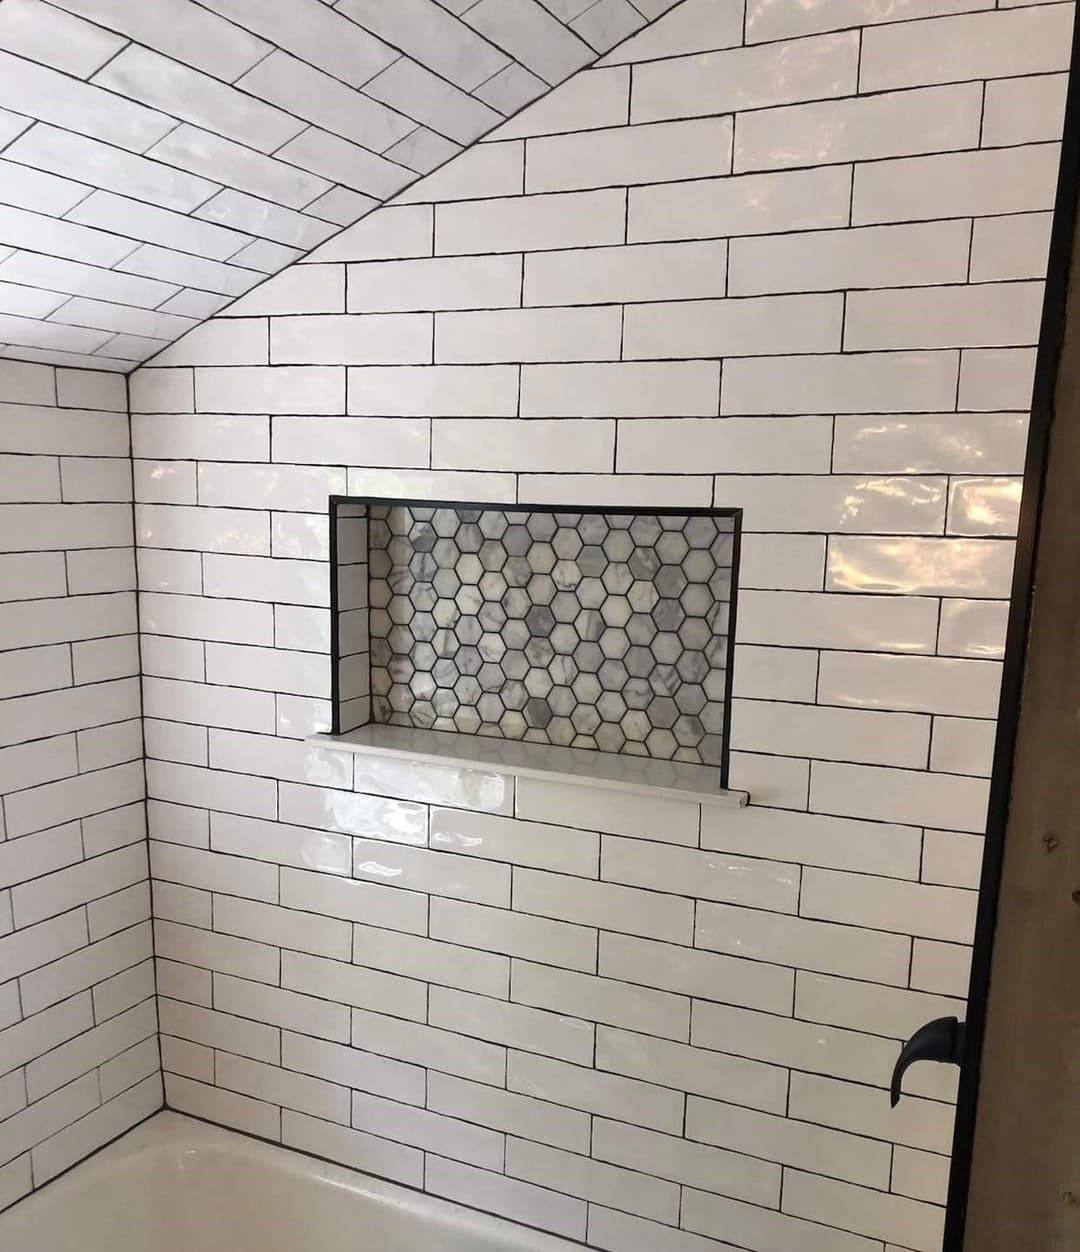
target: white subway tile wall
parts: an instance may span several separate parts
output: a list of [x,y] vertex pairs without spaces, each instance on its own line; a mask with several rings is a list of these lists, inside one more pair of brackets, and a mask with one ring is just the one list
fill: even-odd
[[[928,1017],[960,1009],[966,986],[1023,447],[1061,121],[1060,90],[1071,4],[989,9],[975,0],[921,0],[898,20],[863,0],[820,4],[688,0],[435,175],[250,293],[130,380],[157,964],[168,1101],[172,1106],[618,1252],[884,1252],[939,1249],[955,1076],[912,1072],[907,1101],[891,1113],[886,1088],[899,1041]],[[330,724],[326,495],[340,493],[564,505],[743,507],[746,544],[736,634],[731,783],[752,793],[743,811],[657,797],[625,806],[601,791],[326,752],[303,741]],[[69,491],[78,524],[36,530],[52,546],[81,537],[75,562],[49,550],[0,556],[28,590],[2,624],[12,647],[36,654],[9,667],[17,701],[61,688],[68,658],[85,683],[120,684],[128,672],[93,639],[132,632],[128,594],[85,537],[118,547],[104,468],[43,463],[20,477],[31,510]],[[60,878],[55,892],[0,896],[16,958],[60,962],[0,1004],[53,1021],[102,970],[87,1011],[133,1011],[129,942],[105,932],[129,911],[72,908],[89,879]],[[43,458],[126,456],[107,415],[88,413],[75,433],[21,374],[19,432]],[[18,782],[56,790],[46,820],[61,830],[82,817],[87,854],[116,857],[126,844],[90,817],[64,749],[11,757]],[[503,6],[484,0],[465,19],[543,78],[571,72],[577,53],[540,5],[515,3],[537,32],[513,45]],[[96,709],[69,697],[67,734],[123,788],[124,767],[98,735]],[[42,604],[68,587],[86,588],[74,642]],[[34,798],[6,809],[7,843],[36,838]],[[35,873],[64,873],[70,832],[34,855]],[[394,65],[376,80],[390,106],[419,87]],[[124,269],[169,282],[168,244]],[[292,147],[296,165],[345,161],[346,153]],[[77,1117],[100,1097],[80,1078],[67,1090]],[[206,59],[243,58],[245,49],[214,44]],[[73,224],[72,246],[110,237]],[[58,713],[33,705],[39,739]],[[232,118],[246,129],[268,124],[263,112]],[[57,1082],[51,1066],[35,1074],[36,1093]],[[430,83],[431,109],[455,115]],[[480,94],[505,99],[498,74]]]
[[12,1203],[161,1107],[146,824],[126,382],[116,375],[0,360],[0,1005],[0,1167],[15,1184],[4,1189],[0,1206]]

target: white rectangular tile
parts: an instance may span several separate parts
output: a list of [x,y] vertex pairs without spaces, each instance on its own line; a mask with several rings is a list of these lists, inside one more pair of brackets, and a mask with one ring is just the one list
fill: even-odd
[[945,1212],[942,1208],[833,1180],[789,1170],[786,1176],[784,1210],[817,1222],[845,1222],[846,1227],[870,1238],[895,1237],[924,1252],[934,1252],[942,1240]]
[[851,172],[841,168],[823,168],[804,171],[742,175],[735,177],[633,188],[628,193],[627,242],[663,240],[718,238],[824,228],[849,225]]
[[677,1219],[679,1193],[676,1185],[642,1172],[637,1172],[511,1137],[507,1143],[506,1174],[593,1202],[606,1203],[656,1220],[672,1223]]
[[726,174],[730,169],[732,126],[727,118],[706,118],[656,125],[642,125],[531,139],[527,145],[525,188],[528,194],[668,182]]
[[894,1048],[890,1041],[859,1033],[707,1003],[701,1001],[695,1005],[691,1039],[696,1045],[756,1058],[804,1071],[884,1084],[891,1069]]
[[428,900],[426,895],[371,883],[340,878],[330,874],[283,869],[281,876],[281,903],[288,907],[418,934],[426,932]]
[[769,292],[888,287],[964,281],[966,274],[964,251],[969,235],[969,225],[961,220],[738,239],[731,241],[729,284],[730,295],[754,295]]
[[[887,1144],[834,1130],[734,1106],[690,1097],[687,1110],[687,1134],[689,1138],[787,1166],[810,1168],[829,1176],[883,1189],[888,1185],[892,1152]],[[716,1190],[733,1195],[727,1188],[699,1180],[695,1185],[704,1190]],[[741,1194],[735,1198],[755,1199]]]
[[981,90],[977,84],[959,84],[947,87],[881,94],[832,102],[822,102],[754,112],[741,119],[734,159],[735,171],[791,167],[972,148],[978,140],[981,115]]
[[874,28],[866,33],[860,70],[860,90],[870,92],[929,83],[1001,78],[1066,69],[1065,49],[1072,31],[1072,14],[1065,9],[1024,9],[1007,12],[945,17]]
[[785,646],[834,648],[874,652],[930,653],[935,649],[937,602],[925,597],[887,600],[881,597],[782,592],[748,591],[740,595],[740,630],[747,642]]
[[1037,342],[1042,308],[1042,284],[1033,283],[999,283],[958,287],[908,288],[877,292],[850,292],[846,307],[844,339],[846,349],[861,351],[888,348],[920,348],[1030,344]]
[[425,310],[515,307],[521,303],[521,258],[513,256],[443,257],[353,264],[348,267],[348,312],[353,313],[387,313]]
[[880,416],[842,415],[836,419],[833,469],[837,472],[865,471],[879,473],[1017,473],[1022,469],[1027,425],[1025,414],[989,413],[976,416],[959,414],[895,415]]
[[655,892],[648,894],[634,888],[606,882],[595,882],[537,871],[519,869],[514,871],[514,908],[520,911],[559,920],[679,943],[687,943],[692,929],[692,902],[688,899]]
[[355,1008],[352,1015],[352,1045],[402,1061],[420,1065],[474,1081],[500,1087],[505,1085],[506,1063],[506,1049],[476,1038]]
[[840,297],[830,295],[794,295],[733,300],[643,304],[624,310],[623,355],[629,359],[760,356],[764,354],[827,353],[839,349],[843,319]]
[[508,1057],[507,1089],[541,1099],[669,1133],[675,1133],[681,1128],[684,1096],[680,1093],[650,1084],[527,1053],[512,1051]]
[[943,887],[881,879],[864,879],[858,892],[853,891],[854,881],[844,873],[814,869],[806,869],[800,910],[808,917],[917,935],[927,938],[969,943],[974,922],[975,893]]
[[363,1170],[411,1186],[420,1187],[423,1177],[423,1155],[419,1151],[298,1112],[284,1109],[282,1113],[282,1142],[303,1152],[345,1163],[351,1168]]
[[830,590],[883,592],[902,591],[910,595],[951,595],[996,599],[1004,598],[1010,592],[1013,564],[1013,542],[1006,540],[951,538],[879,540],[866,536],[838,536],[830,540],[826,588]]
[[768,357],[736,359],[727,366],[721,389],[721,414],[790,414],[808,412],[895,412],[899,407],[914,412],[936,412],[955,400],[958,355],[955,351],[874,353],[773,358]]
[[173,117],[204,126],[261,152],[272,152],[297,135],[305,126],[300,120],[221,83],[211,76],[191,69],[171,58],[131,43],[94,76],[94,82],[120,95],[158,109]]
[[614,425],[613,421],[567,419],[554,421],[535,419],[527,421],[499,420],[444,419],[435,423],[432,434],[432,460],[435,467],[444,469],[529,470],[557,473],[571,470],[608,471],[614,458]]
[[354,1092],[352,1099],[352,1125],[359,1130],[401,1143],[406,1143],[437,1155],[501,1172],[504,1146],[502,1136],[492,1130],[450,1117],[360,1092]]
[[439,313],[435,320],[435,359],[441,363],[467,363],[484,361],[529,362],[616,359],[619,353],[620,323],[616,308],[544,310],[538,309],[481,312]]
[[698,1191],[686,1190],[681,1223],[684,1228],[717,1239],[737,1239],[745,1246],[774,1249],[778,1252],[877,1252],[879,1244],[855,1235],[846,1234],[835,1228],[805,1221],[784,1214]]
[[626,192],[616,189],[608,189],[438,205],[435,214],[435,252],[440,255],[505,252],[596,246],[623,243],[626,214]]
[[247,1056],[258,1048],[257,1056],[266,1051],[268,1060],[277,1061],[278,1033],[277,1027],[344,1044],[348,1041],[350,1032],[349,1009],[345,1006],[293,991],[215,972],[213,983],[213,1002],[216,1009],[257,1023],[255,1043],[249,1041],[246,1047],[234,1049]]
[[1058,159],[1055,145],[1031,145],[1018,148],[904,158],[861,164],[856,167],[852,217],[853,226],[881,222],[906,222],[939,218],[1046,210],[1052,207]]
[[1045,276],[1048,256],[1051,216],[1045,212],[975,219],[973,229],[970,277],[973,282],[1030,278],[1040,279]]
[[327,1001],[388,1013],[403,1019],[425,1021],[427,987],[418,981],[323,958],[284,950],[281,955],[282,985],[288,988],[313,994]]
[[532,1225],[537,1225],[572,1238],[584,1238],[586,1224],[586,1207],[583,1201],[493,1173],[463,1165],[438,1157],[430,1157],[425,1172],[425,1186],[434,1194]]
[[822,654],[819,697],[829,703],[868,707],[899,709],[973,717],[992,717],[996,715],[1001,671],[992,662],[936,657],[909,657],[829,652]]
[[816,100],[848,94],[856,88],[858,42],[854,31],[812,38],[795,50],[790,44],[776,43],[762,47],[710,52],[635,66],[631,118],[634,123],[707,114],[737,113],[805,100]]

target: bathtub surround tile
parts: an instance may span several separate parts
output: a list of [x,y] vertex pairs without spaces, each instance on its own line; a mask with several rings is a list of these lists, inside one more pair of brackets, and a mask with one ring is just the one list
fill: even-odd
[[[881,1098],[900,1032],[963,999],[1008,582],[1009,479],[1019,476],[1056,163],[1065,5],[963,12],[946,0],[872,13],[861,0],[763,4],[735,5],[686,1],[494,136],[255,290],[263,272],[371,206],[363,195],[184,130],[160,146],[193,168],[156,192],[181,197],[211,176],[195,143],[265,190],[311,190],[309,209],[265,216],[265,238],[238,188],[216,197],[191,239],[207,250],[239,232],[240,256],[204,259],[45,218],[34,206],[6,210],[21,242],[60,241],[70,260],[0,256],[0,282],[75,297],[74,311],[123,335],[102,351],[143,353],[166,317],[211,318],[228,292],[242,299],[130,382],[141,556],[142,636],[137,654],[128,520],[91,532],[89,511],[127,502],[128,428],[120,378],[45,364],[0,364],[0,456],[26,461],[29,494],[10,501],[54,547],[2,556],[0,694],[47,735],[3,749],[0,863],[17,869],[0,889],[0,1024],[39,1092],[72,1074],[13,1118],[36,1131],[4,1168],[5,1196],[67,1165],[157,1106],[156,1055],[128,1031],[154,992],[144,880],[95,878],[106,866],[133,866],[142,837],[140,790],[110,792],[141,711],[123,684],[142,671],[159,937],[157,976],[170,1102],[193,1113],[604,1247],[700,1252],[715,1242],[814,1252],[936,1247],[934,1161],[949,1152],[952,1091],[928,1077],[891,1117]],[[346,490],[401,498],[626,508],[744,507],[746,525],[736,643],[733,775],[753,793],[742,811],[658,799],[623,805],[603,793],[473,771],[368,763],[311,777],[301,735],[329,707],[326,496]],[[426,101],[423,123],[463,143],[543,87],[539,78],[498,65],[476,97],[401,60],[369,84],[389,144],[401,142],[384,107]],[[139,24],[139,39],[222,81],[246,80],[261,99],[232,126],[296,109],[271,91],[273,15],[251,32],[204,13],[201,39],[182,23]],[[332,74],[359,62],[305,32],[313,124],[324,124]],[[626,19],[625,5],[549,16],[602,47]],[[316,135],[289,150],[320,171],[357,153]],[[175,202],[141,219],[178,240]],[[981,144],[970,102],[986,95]],[[351,15],[321,17],[356,38]],[[465,24],[495,29],[484,5]]]
[[307,1153],[342,1163],[349,1167],[415,1187],[422,1186],[424,1176],[423,1153],[419,1150],[394,1143],[299,1112],[283,1109],[281,1116],[281,1142]]
[[[5,1159],[2,1205],[30,1189],[30,1164],[38,1186],[161,1106],[149,924],[150,915],[139,739],[135,603],[132,595],[135,539],[131,522],[114,513],[129,497],[130,469],[123,466],[124,381],[95,371],[8,362],[0,367],[0,448],[8,480],[23,484],[0,505],[0,530],[23,539],[3,545],[18,550],[0,559],[5,604],[0,629],[0,694],[8,731],[0,760],[0,962],[9,980],[0,991],[0,1047],[7,1076],[3,1102]],[[8,1101],[7,1086],[20,1092],[17,1107]]]

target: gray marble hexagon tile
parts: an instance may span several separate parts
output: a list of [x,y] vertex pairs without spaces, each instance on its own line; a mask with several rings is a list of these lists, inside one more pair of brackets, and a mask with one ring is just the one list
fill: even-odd
[[372,505],[369,530],[372,717],[381,722],[716,765],[722,756],[734,536],[734,519],[724,516],[518,511]]

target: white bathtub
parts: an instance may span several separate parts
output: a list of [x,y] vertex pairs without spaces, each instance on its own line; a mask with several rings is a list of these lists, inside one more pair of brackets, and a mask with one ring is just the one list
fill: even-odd
[[156,1116],[0,1217],[0,1247],[5,1252],[582,1252],[579,1246],[362,1174],[167,1112]]

